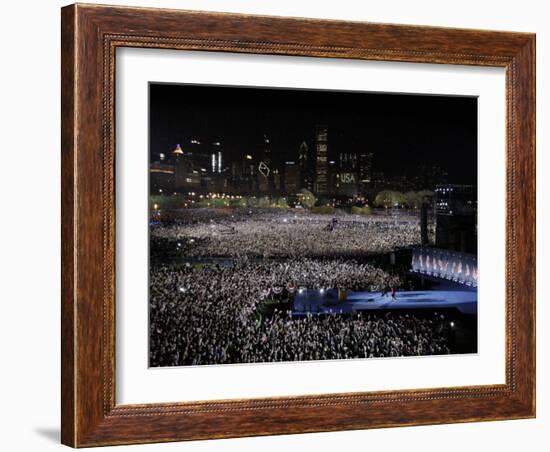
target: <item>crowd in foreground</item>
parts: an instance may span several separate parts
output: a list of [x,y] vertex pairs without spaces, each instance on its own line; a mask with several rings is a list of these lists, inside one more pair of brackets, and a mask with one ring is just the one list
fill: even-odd
[[259,315],[258,308],[271,290],[279,287],[300,286],[310,288],[337,287],[354,290],[384,291],[386,287],[401,287],[401,278],[370,265],[346,259],[315,259],[293,258],[282,261],[237,259],[225,264],[192,265],[175,267],[162,265],[152,267],[150,274],[150,366],[164,366],[270,362],[447,354],[451,352],[448,342],[447,322],[442,315],[420,316],[394,314],[308,315],[296,319],[288,309],[277,309],[268,316]]

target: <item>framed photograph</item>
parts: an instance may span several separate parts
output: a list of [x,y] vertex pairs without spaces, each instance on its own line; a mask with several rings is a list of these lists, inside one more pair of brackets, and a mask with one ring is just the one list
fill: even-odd
[[62,9],[62,443],[78,447],[525,418],[535,417],[535,38],[534,34],[75,4]]

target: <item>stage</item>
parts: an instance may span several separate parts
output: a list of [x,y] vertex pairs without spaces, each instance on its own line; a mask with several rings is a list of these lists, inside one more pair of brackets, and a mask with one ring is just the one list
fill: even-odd
[[314,314],[341,313],[351,313],[361,311],[375,311],[413,309],[434,309],[455,308],[463,314],[473,315],[477,314],[477,290],[437,290],[415,291],[401,291],[396,293],[396,300],[392,298],[391,293],[384,295],[380,292],[358,292],[348,291],[347,296],[344,301],[338,301],[338,291],[334,289],[323,290],[317,289],[300,289],[295,296],[293,306],[293,315],[306,315],[308,312]]

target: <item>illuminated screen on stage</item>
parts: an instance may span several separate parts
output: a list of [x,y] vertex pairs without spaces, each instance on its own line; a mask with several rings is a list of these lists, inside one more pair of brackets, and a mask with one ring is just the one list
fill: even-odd
[[416,248],[413,252],[411,267],[412,272],[418,273],[449,280],[477,288],[478,282],[478,276],[477,257],[471,254],[432,248]]

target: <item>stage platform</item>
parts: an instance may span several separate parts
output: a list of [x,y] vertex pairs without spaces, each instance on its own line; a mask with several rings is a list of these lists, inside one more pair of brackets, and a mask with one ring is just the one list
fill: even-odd
[[338,291],[334,289],[323,290],[311,289],[302,289],[295,294],[293,315],[305,315],[309,312],[313,314],[342,313],[351,313],[361,311],[378,311],[404,309],[432,309],[455,308],[464,314],[473,315],[477,314],[477,290],[442,290],[408,291],[397,292],[395,301],[388,292],[384,297],[381,292],[358,292],[348,291],[345,301],[338,301]]

